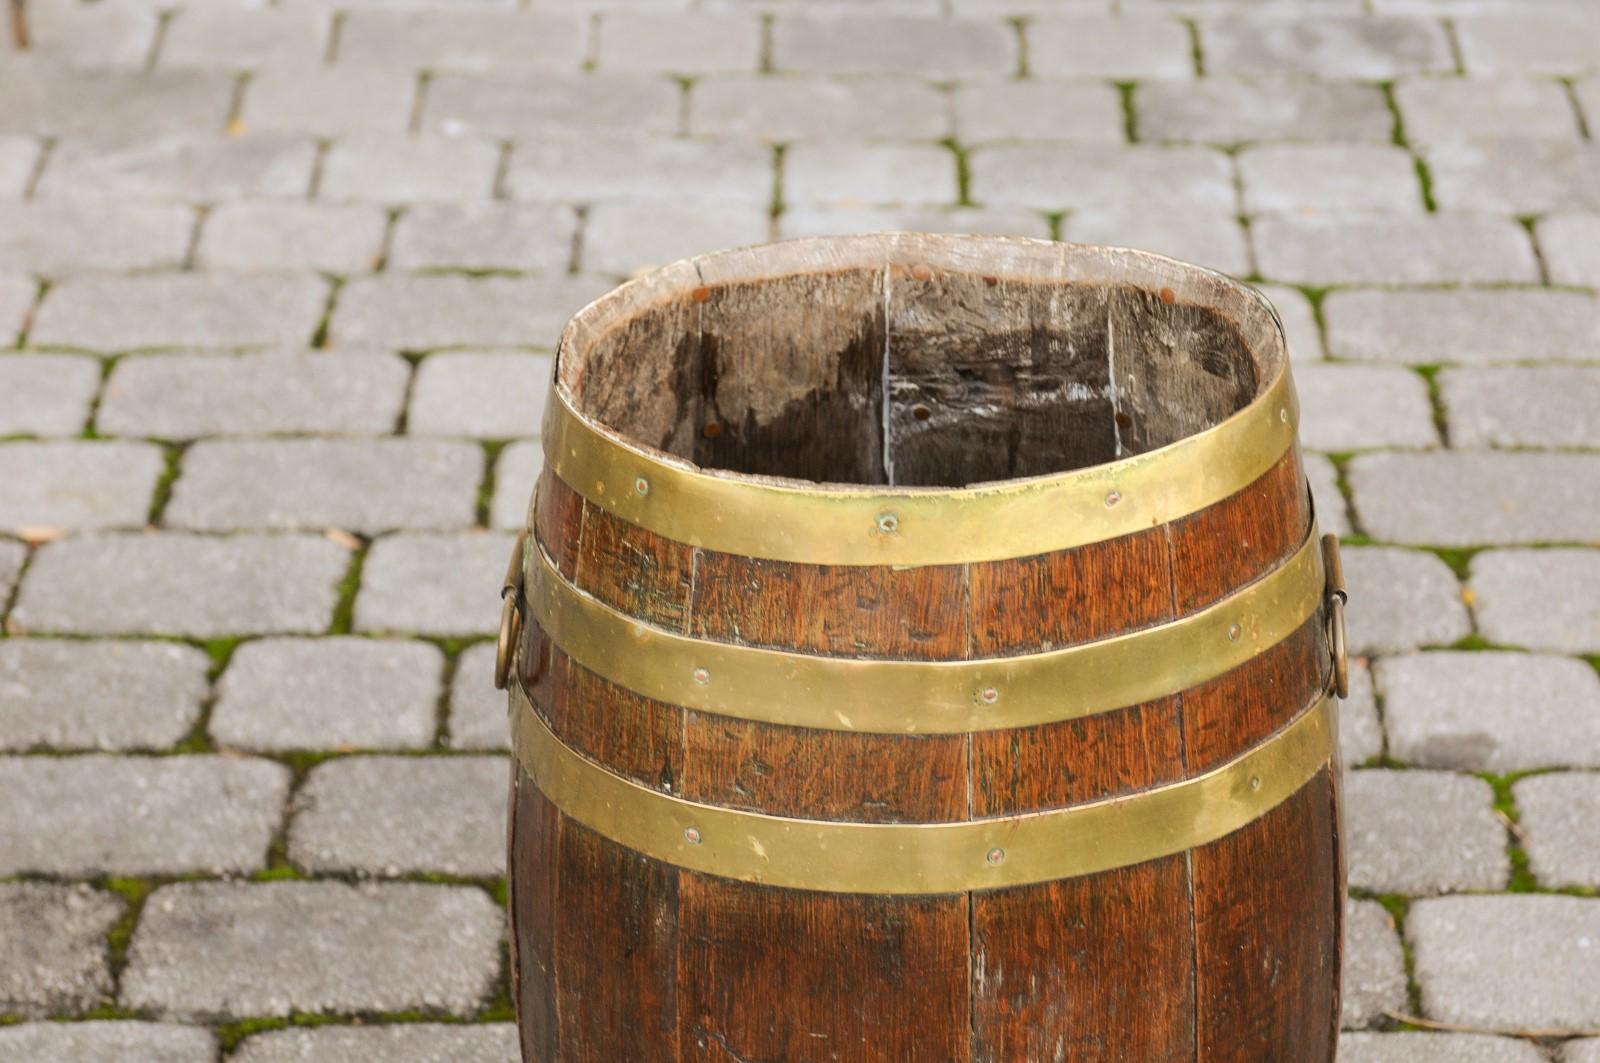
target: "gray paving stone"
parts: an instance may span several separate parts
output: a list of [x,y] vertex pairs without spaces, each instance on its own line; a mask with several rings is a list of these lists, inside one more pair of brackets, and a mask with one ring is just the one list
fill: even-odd
[[9,840],[0,855],[0,874],[38,873],[64,876],[246,873],[263,868],[289,792],[290,770],[275,762],[210,756],[136,757],[93,754],[79,757],[0,757],[0,830]]
[[[66,2],[36,2],[28,6],[29,47],[26,55],[38,64],[63,65],[87,69],[102,68],[137,69],[147,64],[156,40],[159,17],[155,8],[129,3],[98,3],[89,5]],[[5,55],[8,63],[21,54],[13,52]]]
[[456,535],[396,535],[376,541],[364,565],[363,584],[356,601],[355,624],[359,631],[391,631],[438,635],[490,634],[498,629],[499,617],[498,591],[514,537],[507,534],[476,534]]
[[1336,469],[1331,461],[1323,455],[1307,453],[1303,455],[1304,469],[1312,495],[1320,531],[1344,535],[1352,533],[1345,500],[1338,486]]
[[678,131],[682,87],[668,78],[601,75],[567,78],[512,74],[478,75],[446,73],[431,79],[422,112],[427,129],[450,133],[467,132],[531,142],[547,136],[606,134],[670,134]]
[[1251,212],[1319,212],[1328,210],[1420,212],[1424,207],[1420,184],[1410,154],[1395,145],[1363,144],[1280,144],[1248,148],[1237,157],[1246,208]]
[[955,135],[967,145],[990,140],[1023,139],[1046,139],[1122,143],[1125,137],[1122,104],[1114,85],[1098,81],[1031,78],[1023,80],[971,81],[954,88]]
[[1462,447],[1600,448],[1600,419],[1594,415],[1600,408],[1600,369],[1553,367],[1450,368],[1439,375],[1439,383],[1448,418],[1452,445]]
[[203,5],[180,8],[167,25],[158,58],[162,66],[243,69],[289,64],[309,64],[323,59],[327,51],[331,20],[327,11],[302,8],[257,8]]
[[28,554],[28,549],[23,543],[7,539],[0,539],[0,601],[9,601]]
[[491,508],[491,528],[520,530],[525,525],[527,509],[535,484],[543,466],[543,447],[536,441],[512,443],[501,451],[495,467],[495,493]]
[[91,275],[72,277],[51,288],[36,314],[29,341],[39,346],[62,346],[117,351],[159,347],[193,347],[288,346],[308,343],[323,314],[328,284],[312,274],[220,272],[199,274]]
[[1330,353],[1337,358],[1426,364],[1537,361],[1580,361],[1600,358],[1600,300],[1582,293],[1522,290],[1410,292],[1333,292],[1323,303]]
[[1467,71],[1475,75],[1502,72],[1528,72],[1556,75],[1573,75],[1600,67],[1600,23],[1594,11],[1575,6],[1527,10],[1521,5],[1513,10],[1466,12],[1453,21]]
[[1350,695],[1339,702],[1339,738],[1341,761],[1346,768],[1362,765],[1382,755],[1384,743],[1382,725],[1377,712],[1370,668],[1362,659],[1349,662]]
[[927,207],[877,208],[851,207],[789,208],[779,217],[777,225],[779,238],[887,231],[909,231],[1023,236],[1040,239],[1050,239],[1050,226],[1046,214],[1019,208]]
[[1420,647],[1448,645],[1471,633],[1471,625],[1456,576],[1440,558],[1429,552],[1392,547],[1350,546],[1341,550],[1350,597],[1347,619],[1351,650],[1359,654],[1386,654],[1412,650]]
[[342,65],[332,67],[320,66],[267,67],[251,77],[244,92],[240,120],[247,130],[262,132],[291,132],[331,138],[354,134],[379,133],[404,133],[409,127],[418,92],[418,72],[410,70]]
[[18,355],[0,355],[0,436],[15,435],[64,436],[77,435],[87,423],[91,404],[100,386],[100,364],[93,358],[64,354],[33,353]]
[[0,883],[0,1011],[27,1017],[83,1011],[100,1004],[113,989],[104,936],[123,913],[123,904],[116,896],[86,887],[37,883]]
[[705,252],[767,242],[771,225],[769,210],[764,204],[728,205],[630,202],[600,204],[590,209],[584,225],[580,255],[582,268],[591,272],[622,275],[633,274]]
[[772,27],[772,65],[778,70],[836,73],[892,73],[924,78],[952,78],[1016,73],[1019,49],[1013,28],[998,19],[929,18],[915,15],[830,13],[778,14]]
[[948,149],[934,145],[824,142],[808,142],[792,146],[784,157],[784,202],[805,205],[929,204],[954,203],[959,198],[956,155]]
[[1509,138],[1575,139],[1580,131],[1565,88],[1555,81],[1524,78],[1417,78],[1400,81],[1395,90],[1408,142],[1418,144]]
[[1087,13],[1044,15],[1024,24],[1028,45],[1028,66],[1031,74],[1105,78],[1126,81],[1149,78],[1187,78],[1196,74],[1192,39],[1188,27],[1179,20],[1158,14],[1124,14],[1112,16]]
[[1420,375],[1401,367],[1334,365],[1305,365],[1295,370],[1295,385],[1302,403],[1301,438],[1305,446],[1324,451],[1339,452],[1381,447],[1430,448],[1440,445],[1426,382]]
[[1276,215],[1258,218],[1251,229],[1261,273],[1275,281],[1320,285],[1538,282],[1539,270],[1528,235],[1512,218],[1458,214],[1419,215],[1363,214]]
[[326,54],[331,23],[326,11],[286,8],[250,8],[204,5],[180,9],[171,19],[162,38],[160,61],[165,67],[217,67],[237,69],[316,62]]
[[216,1037],[209,1031],[201,1028],[169,1024],[117,1020],[69,1023],[27,1023],[0,1029],[0,1054],[13,1063],[57,1063],[67,1059],[79,1063],[212,1063],[218,1052]]
[[1600,145],[1576,140],[1498,140],[1488,143],[1456,143],[1431,146],[1424,151],[1432,175],[1434,195],[1442,210],[1479,210],[1513,214],[1532,214],[1560,210],[1600,211],[1600,183],[1593,179],[1600,166]]
[[[1539,221],[1536,235],[1553,283],[1600,288],[1600,214],[1569,214],[1547,216]],[[1596,106],[1595,124],[1600,126],[1600,106]]]
[[342,290],[332,319],[331,338],[337,344],[416,350],[450,346],[485,347],[535,346],[553,348],[570,316],[612,286],[612,281],[594,276],[546,277],[535,280],[444,276],[386,277],[353,281]]
[[76,538],[50,543],[38,549],[10,618],[23,631],[95,634],[157,634],[212,638],[226,635],[322,632],[332,618],[338,584],[348,565],[348,550],[320,536],[236,535],[223,538],[174,533],[154,535],[138,534]]
[[45,197],[169,199],[196,202],[252,198],[298,199],[309,191],[316,151],[315,143],[304,137],[274,133],[232,137],[203,135],[120,141],[64,139],[52,151],[38,185],[38,194]]
[[754,143],[602,135],[578,138],[545,138],[518,146],[511,156],[506,180],[510,196],[519,199],[585,203],[616,199],[642,200],[701,201],[717,204],[769,204],[773,194],[774,164],[771,150]]
[[132,944],[121,992],[123,1005],[163,1016],[215,1017],[287,1015],[292,1012],[388,1012],[423,1009],[467,1016],[487,1002],[497,978],[504,917],[490,896],[475,888],[404,883],[352,886],[331,882],[280,882],[255,884],[197,883],[165,886],[150,895]]
[[1443,546],[1575,542],[1594,538],[1594,499],[1600,495],[1600,455],[1561,453],[1513,453],[1461,452],[1432,454],[1378,454],[1357,456],[1350,465],[1356,506],[1365,529],[1382,540]]
[[1173,212],[1190,209],[1232,213],[1237,208],[1233,179],[1226,155],[1206,148],[1092,145],[1040,145],[985,146],[970,153],[971,196],[984,204],[1019,204],[1047,209],[1124,208],[1130,203],[1159,203]]
[[1501,773],[1554,766],[1600,766],[1600,676],[1584,661],[1543,655],[1494,652],[1439,652],[1385,659],[1377,664],[1377,679],[1383,695],[1390,753],[1399,760],[1420,766]]
[[501,152],[497,145],[472,137],[427,137],[419,139],[394,135],[370,134],[336,141],[324,159],[317,195],[327,200],[365,200],[394,204],[423,200],[487,199],[493,191]]
[[1389,142],[1394,122],[1380,90],[1372,85],[1264,77],[1209,76],[1194,82],[1150,81],[1137,86],[1133,96],[1139,137],[1147,141],[1200,141],[1223,144],[1277,140],[1370,141]]
[[50,275],[85,269],[129,270],[180,266],[185,258],[195,223],[195,214],[190,208],[174,205],[116,204],[92,202],[33,201],[9,203],[0,200],[0,270]]
[[15,531],[26,528],[98,529],[144,526],[156,486],[165,465],[161,449],[149,443],[76,441],[18,442],[0,444],[0,529]]
[[547,204],[519,204],[491,201],[464,203],[421,203],[404,211],[396,225],[387,262],[392,269],[545,270],[563,273],[571,262],[577,223],[576,215],[570,207]]
[[1600,1063],[1600,1038],[1587,1038],[1579,1040],[1570,1041],[1563,1045],[1560,1057],[1561,1063]]
[[1407,1004],[1407,983],[1400,940],[1392,919],[1381,905],[1371,900],[1347,899],[1345,911],[1345,942],[1341,1026],[1346,1029],[1369,1027],[1382,1021],[1386,1012],[1405,1011]]
[[29,319],[39,288],[38,284],[30,278],[18,275],[0,274],[0,345],[9,346],[13,344]]
[[1347,1033],[1340,1036],[1339,1057],[1343,1063],[1542,1063],[1544,1058],[1532,1044],[1504,1037],[1474,1034],[1415,1032],[1393,1033]]
[[276,202],[243,202],[223,204],[209,214],[202,228],[196,255],[197,264],[204,268],[310,270],[339,274],[357,274],[373,271],[379,260],[388,223],[386,211],[378,204],[339,204]]
[[4,727],[0,731],[0,749],[25,750],[41,746],[53,749],[163,749],[178,743],[192,730],[208,692],[209,657],[196,648],[175,643],[122,640],[97,641],[13,638],[0,641],[0,701],[6,706]]
[[1213,211],[1201,212],[1168,212],[1126,207],[1122,208],[1093,208],[1072,211],[1062,222],[1062,239],[1078,242],[1139,248],[1237,275],[1251,273],[1249,251],[1243,229],[1233,214]]
[[168,526],[202,531],[342,529],[370,535],[395,529],[441,529],[470,526],[475,518],[477,490],[485,469],[481,448],[464,442],[388,438],[368,440],[317,439],[200,441],[187,451],[164,518]]
[[232,1058],[234,1063],[352,1063],[356,1061],[403,1060],[409,1063],[513,1063],[520,1058],[517,1029],[513,1023],[427,1025],[409,1023],[365,1028],[331,1026],[315,1029],[293,1029],[264,1033],[248,1038]]
[[350,12],[343,22],[338,44],[338,62],[434,71],[481,72],[503,68],[544,73],[578,73],[586,55],[587,20],[573,13],[467,10],[453,8],[446,10],[358,10]]
[[472,750],[506,750],[510,746],[507,693],[493,688],[493,672],[496,650],[492,641],[469,646],[459,657],[450,695],[449,744],[453,749]]
[[1600,887],[1600,772],[1573,772],[1542,775],[1520,780],[1513,789],[1532,874],[1544,887]]
[[508,758],[500,756],[466,757],[362,757],[337,758],[315,768],[297,793],[288,838],[288,858],[310,872],[389,876],[418,873],[497,878],[505,873]]
[[0,98],[7,102],[0,116],[0,132],[59,137],[155,138],[179,134],[221,133],[231,109],[236,77],[224,71],[172,70],[145,71],[89,70],[56,63],[9,59],[0,69]]
[[432,744],[437,728],[437,705],[445,662],[438,648],[421,642],[334,637],[266,639],[244,643],[235,651],[217,687],[217,702],[210,720],[210,734],[224,746],[262,750],[424,748]]
[[291,433],[388,434],[397,425],[410,376],[410,366],[397,355],[353,351],[281,350],[247,354],[166,354],[129,356],[119,360],[107,383],[96,417],[96,429],[103,434],[144,436],[181,440],[205,436]]
[[1405,922],[1426,1015],[1443,1021],[1489,1029],[1593,1029],[1600,1023],[1600,996],[1592,990],[1600,981],[1600,899],[1559,896],[1508,895],[1436,898],[1419,901],[1412,906]]
[[548,356],[507,352],[450,352],[430,356],[419,365],[413,386],[407,425],[408,434],[420,435],[464,436],[500,439],[536,436],[539,432],[552,372],[552,361]]
[[696,76],[708,73],[754,71],[760,66],[762,43],[761,20],[755,12],[697,12],[689,14],[643,10],[621,10],[605,14],[600,30],[597,69],[624,72],[665,72]]
[[1360,770],[1346,773],[1343,793],[1349,886],[1381,894],[1429,895],[1466,890],[1499,890],[1505,887],[1510,872],[1507,832],[1493,810],[1494,793],[1486,782],[1469,776],[1437,771]]
[[812,139],[865,139],[882,138],[935,140],[950,136],[952,128],[946,95],[927,83],[901,78],[874,76],[827,78],[787,75],[711,77],[694,85],[689,93],[689,130],[696,135],[735,136],[784,143]]
[[27,136],[0,134],[0,195],[20,197],[26,191],[35,171],[40,151],[37,141]]
[[1600,551],[1554,548],[1534,550],[1491,550],[1472,558],[1470,585],[1475,601],[1475,611],[1481,632],[1492,642],[1564,653],[1600,653]]
[[1452,70],[1453,62],[1448,42],[1439,23],[1421,18],[1326,14],[1307,17],[1296,11],[1259,13],[1252,10],[1199,21],[1200,42],[1208,74],[1301,74],[1329,78],[1380,80],[1415,72]]

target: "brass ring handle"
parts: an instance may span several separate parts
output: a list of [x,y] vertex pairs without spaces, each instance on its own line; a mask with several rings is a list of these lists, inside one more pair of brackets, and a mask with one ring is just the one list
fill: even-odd
[[1348,600],[1348,594],[1345,586],[1338,537],[1331,533],[1323,536],[1322,543],[1327,585],[1326,590],[1329,611],[1327,630],[1332,658],[1333,690],[1341,700],[1349,696],[1348,651],[1345,617],[1345,606]]
[[494,680],[496,689],[503,690],[507,688],[516,645],[521,635],[524,580],[524,554],[528,533],[525,529],[518,536],[514,543],[501,593],[503,604],[497,645]]

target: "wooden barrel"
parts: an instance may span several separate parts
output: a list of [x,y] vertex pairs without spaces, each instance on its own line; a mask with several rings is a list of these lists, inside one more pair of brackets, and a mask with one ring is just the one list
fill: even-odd
[[1061,1060],[1316,1063],[1335,1056],[1343,890],[1333,692],[1341,684],[1342,590],[1316,531],[1296,439],[1297,412],[1280,324],[1258,294],[1211,272],[1138,252],[1010,239],[894,234],[785,243],[683,261],[623,286],[580,312],[562,336],[544,430],[546,465],[507,582],[504,645],[516,753],[509,851],[515,999],[529,1063],[1006,1063]]

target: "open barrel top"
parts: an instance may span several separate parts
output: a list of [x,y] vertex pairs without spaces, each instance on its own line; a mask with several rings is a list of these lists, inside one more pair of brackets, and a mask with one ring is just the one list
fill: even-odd
[[521,626],[510,671],[518,752],[510,843],[515,989],[526,1060],[1009,1063],[1022,1060],[1331,1061],[1335,1034],[1342,886],[1331,718],[1328,600],[1299,453],[1282,331],[1260,296],[1216,274],[1142,253],[1009,239],[888,234],[772,245],[681,262],[621,288],[580,312],[562,338],[546,433],[547,459],[514,582]]

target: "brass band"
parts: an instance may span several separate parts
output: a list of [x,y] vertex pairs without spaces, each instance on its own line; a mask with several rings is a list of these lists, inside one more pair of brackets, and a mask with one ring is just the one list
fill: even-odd
[[1226,764],[1195,777],[1132,794],[1049,811],[964,822],[925,824],[875,824],[799,819],[695,803],[634,783],[592,762],[561,742],[537,713],[519,684],[513,684],[513,732],[516,757],[545,796],[569,817],[621,845],[661,861],[701,873],[774,886],[843,893],[937,894],[1015,886],[1095,873],[1182,852],[1212,842],[1252,822],[1294,794],[1333,758],[1334,733],[1332,702],[1326,694],[1271,737]]
[[813,564],[918,566],[988,561],[1041,554],[1121,537],[1195,513],[1241,490],[1266,472],[1294,445],[1299,410],[1286,367],[1249,405],[1215,426],[1150,452],[1070,472],[963,488],[891,488],[830,484],[825,487],[711,471],[642,447],[576,413],[562,387],[554,387],[543,431],[546,460],[558,477],[592,503],[629,522],[679,542],[744,556]]
[[652,626],[616,610],[573,586],[536,545],[530,548],[525,591],[532,615],[556,646],[583,667],[639,694],[696,710],[779,725],[874,733],[962,733],[1020,727],[1092,715],[1187,690],[1225,673],[1286,638],[1316,613],[1324,598],[1323,554],[1314,527],[1301,548],[1278,568],[1213,605],[1169,623],[1056,650],[1011,657],[953,661],[865,660],[741,646],[699,639]]

